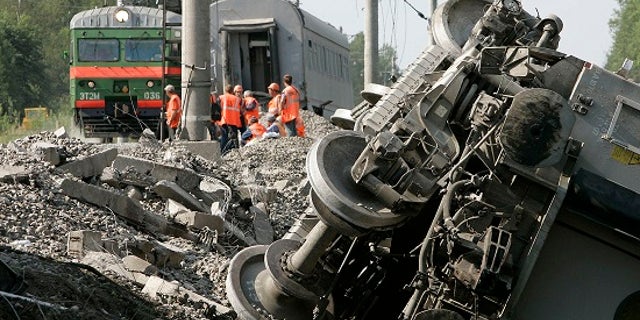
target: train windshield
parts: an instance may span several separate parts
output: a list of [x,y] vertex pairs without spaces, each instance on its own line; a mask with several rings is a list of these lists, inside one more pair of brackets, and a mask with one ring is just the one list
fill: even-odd
[[119,61],[119,41],[116,39],[78,39],[78,61]]
[[162,48],[163,44],[161,39],[156,39],[152,40],[148,39],[127,39],[125,45],[125,59],[128,61],[162,61]]

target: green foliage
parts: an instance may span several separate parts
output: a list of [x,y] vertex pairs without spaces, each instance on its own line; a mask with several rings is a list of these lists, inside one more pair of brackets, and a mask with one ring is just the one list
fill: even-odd
[[[619,69],[625,58],[640,62],[640,0],[618,0],[619,8],[614,11],[614,16],[609,20],[609,25],[614,38],[613,45],[608,55],[607,59],[606,68],[614,71]],[[630,78],[640,81],[640,68],[636,67],[631,71]]]
[[[69,95],[68,64],[62,57],[62,53],[69,48],[69,22],[72,16],[80,11],[103,5],[105,0],[63,0],[33,1],[0,0],[0,115],[4,124],[2,129],[18,123],[25,107],[44,105],[55,111],[61,107],[50,102]],[[113,5],[116,1],[109,1]]]
[[7,116],[11,118],[19,115],[24,107],[44,101],[43,93],[46,92],[47,85],[46,80],[42,75],[45,66],[42,53],[42,42],[35,31],[25,19],[13,22],[5,15],[0,15],[0,57],[0,93],[0,115]]
[[[356,34],[350,42],[350,63],[351,61],[350,72],[354,96],[354,101],[357,103],[363,100],[360,94],[364,87],[364,34],[361,32]],[[396,62],[397,60],[397,52],[390,44],[385,44],[379,49],[377,69],[375,70],[376,74],[374,77],[381,84],[389,86],[391,85],[390,76],[397,76],[397,71],[399,68]]]

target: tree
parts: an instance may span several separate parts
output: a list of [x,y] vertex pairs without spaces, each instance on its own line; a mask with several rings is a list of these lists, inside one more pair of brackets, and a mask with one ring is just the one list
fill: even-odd
[[0,0],[0,60],[0,115],[19,115],[26,106],[43,105],[54,109],[59,106],[50,103],[68,96],[69,92],[68,69],[68,62],[62,58],[62,52],[69,49],[69,23],[72,16],[77,12],[105,4],[103,0],[64,0],[32,1]]
[[27,106],[40,104],[47,99],[41,94],[47,89],[47,80],[42,75],[45,68],[42,51],[42,42],[33,28],[24,20],[18,22],[4,14],[0,14],[0,52],[3,52],[0,56],[0,116],[12,118],[19,116]]
[[[362,100],[361,92],[364,88],[364,33],[361,32],[353,36],[350,42],[350,62],[351,60],[350,73],[352,82],[352,86],[354,94],[354,101],[358,102]],[[383,85],[391,86],[391,81],[390,80],[392,76],[396,76],[397,70],[399,70],[397,63],[397,54],[395,49],[388,44],[384,44],[380,50],[379,48],[378,60],[378,64],[375,70],[376,74],[374,78],[381,79]]]
[[[614,38],[613,44],[607,58],[606,68],[614,71],[620,68],[625,58],[640,62],[640,0],[618,0],[619,9],[615,10],[612,19],[608,22]],[[630,72],[630,78],[640,81],[640,69],[637,67]]]

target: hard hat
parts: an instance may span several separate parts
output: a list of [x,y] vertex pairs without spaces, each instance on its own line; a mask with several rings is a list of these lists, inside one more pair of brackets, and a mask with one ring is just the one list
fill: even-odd
[[166,86],[165,86],[164,90],[167,91],[175,92],[175,87],[173,85],[169,84]]
[[239,92],[237,91],[241,92],[243,91],[243,87],[240,85],[236,85],[234,88],[234,92]]
[[247,90],[245,91],[244,92],[244,97],[251,97],[253,96],[253,92],[251,90]]
[[271,83],[268,87],[268,89],[273,89],[271,90],[279,91],[280,88],[278,84],[276,83]]

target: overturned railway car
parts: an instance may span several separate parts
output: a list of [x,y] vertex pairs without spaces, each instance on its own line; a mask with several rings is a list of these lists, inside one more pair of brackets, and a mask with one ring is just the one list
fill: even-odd
[[70,94],[72,107],[75,112],[74,120],[86,138],[99,138],[107,140],[118,137],[138,137],[145,128],[157,130],[161,117],[164,96],[163,89],[165,82],[180,86],[180,69],[179,58],[171,60],[167,57],[179,57],[180,47],[178,40],[180,36],[180,29],[171,25],[179,26],[182,17],[175,13],[155,8],[136,6],[110,6],[78,12],[70,21],[71,38],[70,59]]
[[288,1],[282,0],[223,0],[214,2],[210,7],[212,46],[212,65],[214,85],[220,90],[226,84],[241,84],[246,89],[263,92],[271,82],[281,83],[283,74],[292,74],[294,85],[301,90],[301,106],[328,117],[338,108],[351,108],[353,101],[352,89],[349,71],[349,46],[347,37],[333,26],[319,19]]

